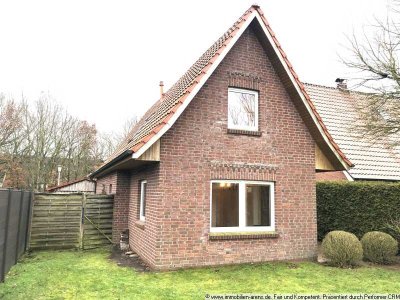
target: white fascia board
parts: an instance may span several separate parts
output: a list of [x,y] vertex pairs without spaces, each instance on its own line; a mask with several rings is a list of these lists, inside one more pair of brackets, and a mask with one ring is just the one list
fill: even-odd
[[345,176],[348,181],[354,181],[354,179],[346,169],[344,172],[343,170],[343,172]]
[[362,175],[353,175],[355,174],[351,175],[353,179],[358,180],[368,180],[387,181],[400,181],[400,177],[396,176],[392,176],[372,175],[360,174]]

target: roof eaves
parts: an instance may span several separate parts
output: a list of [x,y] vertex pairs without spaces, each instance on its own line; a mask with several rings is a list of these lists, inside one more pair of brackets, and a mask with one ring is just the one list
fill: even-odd
[[122,160],[130,155],[132,155],[132,150],[127,150],[123,152],[118,156],[113,159],[107,163],[102,165],[101,167],[90,174],[88,176],[90,179],[94,178],[99,174],[107,169],[112,165]]

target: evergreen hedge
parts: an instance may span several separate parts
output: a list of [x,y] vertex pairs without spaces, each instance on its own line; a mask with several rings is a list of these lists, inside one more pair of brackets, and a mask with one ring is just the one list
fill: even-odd
[[327,233],[334,230],[341,230],[353,233],[360,239],[365,233],[372,231],[381,231],[390,233],[386,227],[389,220],[400,218],[400,183],[372,182],[318,182],[316,187],[317,197],[317,211],[318,237],[321,241]]

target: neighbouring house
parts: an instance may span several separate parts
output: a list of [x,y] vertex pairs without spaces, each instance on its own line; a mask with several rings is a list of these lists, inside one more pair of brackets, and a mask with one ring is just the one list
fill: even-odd
[[326,180],[375,180],[396,181],[400,181],[400,152],[393,147],[390,147],[390,142],[387,137],[382,137],[382,141],[373,141],[366,135],[364,135],[357,130],[357,124],[362,121],[359,115],[358,109],[360,102],[367,97],[365,93],[348,90],[346,84],[339,82],[336,88],[312,84],[305,84],[306,90],[314,104],[318,112],[333,138],[340,148],[355,166],[347,171],[325,171],[317,173],[317,180],[321,181]]
[[315,170],[348,170],[352,164],[341,151],[327,130],[304,86],[299,79],[260,8],[253,4],[192,66],[148,111],[132,130],[126,140],[110,158],[90,176],[97,180],[97,193],[105,186],[114,194],[114,211],[113,240],[118,242],[121,231],[129,229],[129,245],[152,267],[158,269],[172,269],[186,267],[315,257],[317,244]]
[[[61,184],[57,186],[51,187],[46,190],[47,192],[56,193],[64,193],[79,192],[83,192],[87,193],[94,194],[96,189],[96,183],[95,181],[88,178],[80,178],[82,179],[78,179],[64,183]],[[103,186],[99,187],[100,192],[106,194],[109,187],[110,186]]]

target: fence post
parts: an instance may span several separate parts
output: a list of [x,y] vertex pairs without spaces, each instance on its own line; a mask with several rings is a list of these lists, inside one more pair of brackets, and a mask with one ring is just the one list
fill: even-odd
[[11,207],[11,189],[8,189],[8,194],[7,211],[5,223],[5,232],[3,250],[3,259],[2,268],[0,271],[0,282],[4,282],[6,264],[7,260],[7,245],[8,235],[9,219]]
[[84,248],[84,220],[85,216],[86,200],[86,193],[82,193],[82,203],[81,216],[80,229],[80,233],[79,248],[83,250]]
[[21,223],[22,215],[23,201],[24,191],[21,191],[20,204],[18,219],[17,237],[16,246],[15,265],[18,261],[19,257],[19,242],[21,231]]
[[30,191],[30,197],[28,209],[28,216],[26,232],[25,245],[25,250],[28,250],[30,246],[30,239],[32,223],[33,205],[34,199],[34,195],[35,195],[33,191]]

